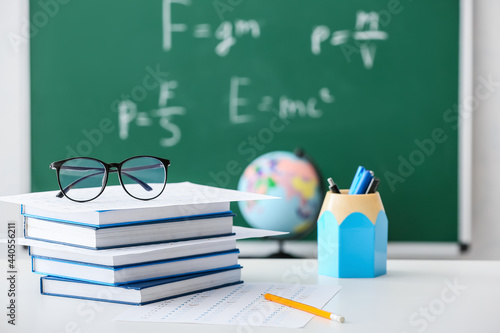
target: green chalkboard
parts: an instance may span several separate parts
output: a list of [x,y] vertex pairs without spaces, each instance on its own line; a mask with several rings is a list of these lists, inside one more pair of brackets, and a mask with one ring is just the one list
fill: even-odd
[[[109,162],[117,162],[134,155],[149,154],[170,158],[169,182],[186,181],[236,188],[240,175],[248,163],[265,152],[301,148],[313,159],[324,176],[332,176],[341,187],[348,188],[358,164],[371,169],[382,179],[380,190],[390,223],[389,238],[394,241],[435,241],[456,242],[458,238],[458,147],[457,116],[459,64],[459,5],[457,0],[213,0],[109,0],[31,1],[31,67],[32,191],[56,189],[55,174],[47,168],[50,162],[75,155],[96,157]],[[240,216],[236,223],[245,224]]]

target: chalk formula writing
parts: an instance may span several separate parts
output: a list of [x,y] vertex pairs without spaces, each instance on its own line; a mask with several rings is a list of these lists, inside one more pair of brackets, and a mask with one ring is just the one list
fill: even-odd
[[236,45],[239,38],[247,38],[258,39],[261,35],[261,31],[259,23],[255,20],[249,20],[237,19],[233,21],[222,21],[219,25],[215,27],[207,23],[203,23],[197,24],[191,27],[184,23],[172,22],[172,4],[177,4],[187,6],[191,4],[190,0],[163,0],[163,51],[170,52],[173,48],[173,33],[179,33],[190,34],[193,38],[200,39],[206,39],[213,38],[217,41],[214,47],[214,53],[221,57],[227,56],[232,48]]
[[[388,36],[387,32],[379,30],[379,13],[373,12],[358,11],[356,17],[355,28],[353,31],[349,30],[339,30],[331,32],[330,28],[324,25],[321,25],[314,28],[311,35],[311,52],[315,55],[321,54],[323,44],[328,42],[333,46],[339,46],[349,63],[353,54],[360,54],[361,58],[366,69],[370,69],[373,67],[377,46],[375,41],[380,41],[387,40]],[[354,41],[354,46],[348,43],[350,40]]]
[[171,147],[180,142],[182,135],[181,129],[174,121],[175,116],[182,116],[186,114],[186,108],[179,106],[171,106],[168,102],[176,97],[174,91],[178,86],[177,81],[172,80],[170,81],[163,81],[160,86],[159,98],[158,103],[158,108],[148,111],[139,111],[136,103],[130,100],[122,100],[118,105],[119,131],[119,138],[126,141],[130,135],[130,125],[133,124],[139,127],[149,127],[154,125],[153,119],[157,119],[160,127],[165,130],[166,136],[160,139],[159,144],[163,147]]
[[[267,37],[266,31],[262,31],[262,27],[266,27],[265,21],[250,18],[244,19],[234,18],[230,20],[199,22],[188,24],[183,15],[173,15],[194,8],[193,0],[162,0],[161,20],[162,24],[162,50],[166,56],[186,51],[174,47],[176,39],[211,40],[214,44],[204,43],[205,47],[213,48],[213,57],[231,58],[231,51],[242,42],[259,43],[259,39]],[[335,102],[335,94],[330,88],[320,85],[308,96],[299,97],[288,94],[272,93],[263,94],[256,98],[255,91],[260,86],[256,83],[252,84],[252,78],[230,74],[228,78],[228,122],[237,125],[258,122],[260,117],[267,112],[273,112],[282,119],[298,118],[321,119],[326,112],[332,111],[330,106]],[[365,69],[373,68],[378,43],[388,39],[388,33],[379,28],[384,25],[378,12],[358,10],[355,15],[354,26],[352,30],[334,28],[335,22],[328,26],[324,25],[304,27],[312,30],[310,37],[310,50],[313,56],[320,56],[326,47],[338,47],[349,63],[353,55],[360,56]],[[173,100],[179,85],[175,80],[161,82],[157,108],[148,111],[143,109],[135,102],[125,98],[118,104],[119,132],[120,139],[125,140],[134,135],[133,127],[142,127],[159,126],[165,133],[158,143],[163,147],[173,147],[182,141],[182,131],[177,119],[187,114],[188,110]],[[211,96],[220,100],[222,96]]]
[[[321,118],[324,112],[318,107],[319,103],[330,104],[334,102],[334,97],[328,88],[324,87],[318,90],[318,95],[310,97],[305,100],[295,99],[289,97],[285,95],[275,97],[267,95],[262,96],[253,109],[262,112],[270,112],[277,109],[279,117],[284,118],[304,117],[315,118]],[[231,123],[236,124],[248,123],[254,121],[256,115],[248,112],[250,101],[240,92],[240,88],[246,86],[250,86],[251,82],[250,78],[234,76],[230,78],[229,99],[229,119]]]

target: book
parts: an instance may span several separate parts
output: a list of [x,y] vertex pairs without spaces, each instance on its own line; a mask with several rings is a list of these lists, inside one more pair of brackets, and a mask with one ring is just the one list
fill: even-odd
[[182,218],[177,218],[145,223],[130,224],[117,226],[106,226],[96,227],[87,225],[67,223],[53,220],[25,217],[24,226],[25,237],[28,238],[92,249],[103,249],[145,244],[150,244],[220,236],[232,235],[233,214],[227,211],[226,213]]
[[218,213],[230,210],[230,202],[252,200],[275,199],[275,197],[259,194],[230,190],[184,182],[181,183],[168,183],[162,195],[153,200],[145,201],[135,199],[126,194],[121,186],[107,186],[103,193],[97,199],[83,203],[74,202],[65,198],[56,197],[59,191],[40,192],[0,197],[0,201],[22,204],[22,213],[29,217],[49,219],[75,223],[81,223],[98,226],[128,223],[147,222],[163,219],[187,216],[195,216]]
[[126,284],[149,280],[210,271],[216,269],[237,265],[239,250],[235,249],[230,251],[209,253],[203,255],[186,257],[131,265],[119,266],[110,266],[90,264],[82,262],[78,262],[44,257],[32,256],[32,271],[40,274],[72,279],[81,280],[100,284],[115,285]]
[[88,282],[49,276],[41,277],[40,282],[40,286],[41,294],[46,295],[119,303],[134,305],[143,305],[154,302],[187,295],[242,283],[241,278],[241,266],[238,265],[233,267],[202,273],[181,276],[122,285],[118,286],[107,286]]
[[26,205],[22,205],[22,215],[35,218],[47,218],[56,221],[94,226],[112,226],[130,224],[136,224],[142,222],[153,222],[170,218],[188,217],[192,217],[215,214],[216,213],[225,212],[230,210],[230,202],[224,202],[222,203],[210,203],[202,205],[163,207],[159,207],[152,209],[131,209],[105,210],[81,212],[63,212],[53,211],[38,207],[31,207]]
[[82,262],[93,264],[109,266],[122,266],[190,256],[200,255],[205,253],[229,251],[236,249],[236,240],[251,238],[274,236],[286,234],[286,232],[282,232],[234,226],[232,231],[235,235],[219,237],[215,237],[193,240],[126,247],[109,249],[97,250],[76,247],[23,238],[18,240],[18,244],[29,246],[29,251],[30,255]]

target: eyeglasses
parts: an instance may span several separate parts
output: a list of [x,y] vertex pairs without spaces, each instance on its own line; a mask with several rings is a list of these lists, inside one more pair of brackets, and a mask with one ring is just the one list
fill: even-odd
[[56,170],[58,183],[61,191],[55,196],[62,198],[64,196],[73,201],[80,202],[90,201],[101,195],[106,186],[109,173],[117,172],[120,183],[127,194],[139,200],[150,200],[159,196],[163,191],[165,187],[167,179],[167,169],[170,164],[170,160],[149,156],[135,156],[118,163],[112,163],[108,164],[94,158],[82,157],[72,158],[54,162],[50,164],[49,168]]

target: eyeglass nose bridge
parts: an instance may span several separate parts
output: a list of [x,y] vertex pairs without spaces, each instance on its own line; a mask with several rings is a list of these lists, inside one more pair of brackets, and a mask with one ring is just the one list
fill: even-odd
[[[118,170],[120,170],[120,163],[109,163],[108,165],[107,163],[108,172],[111,173],[118,173]],[[120,182],[121,182],[120,176],[119,178]]]
[[109,166],[110,169],[113,168],[118,170],[120,165],[120,163],[110,163]]

